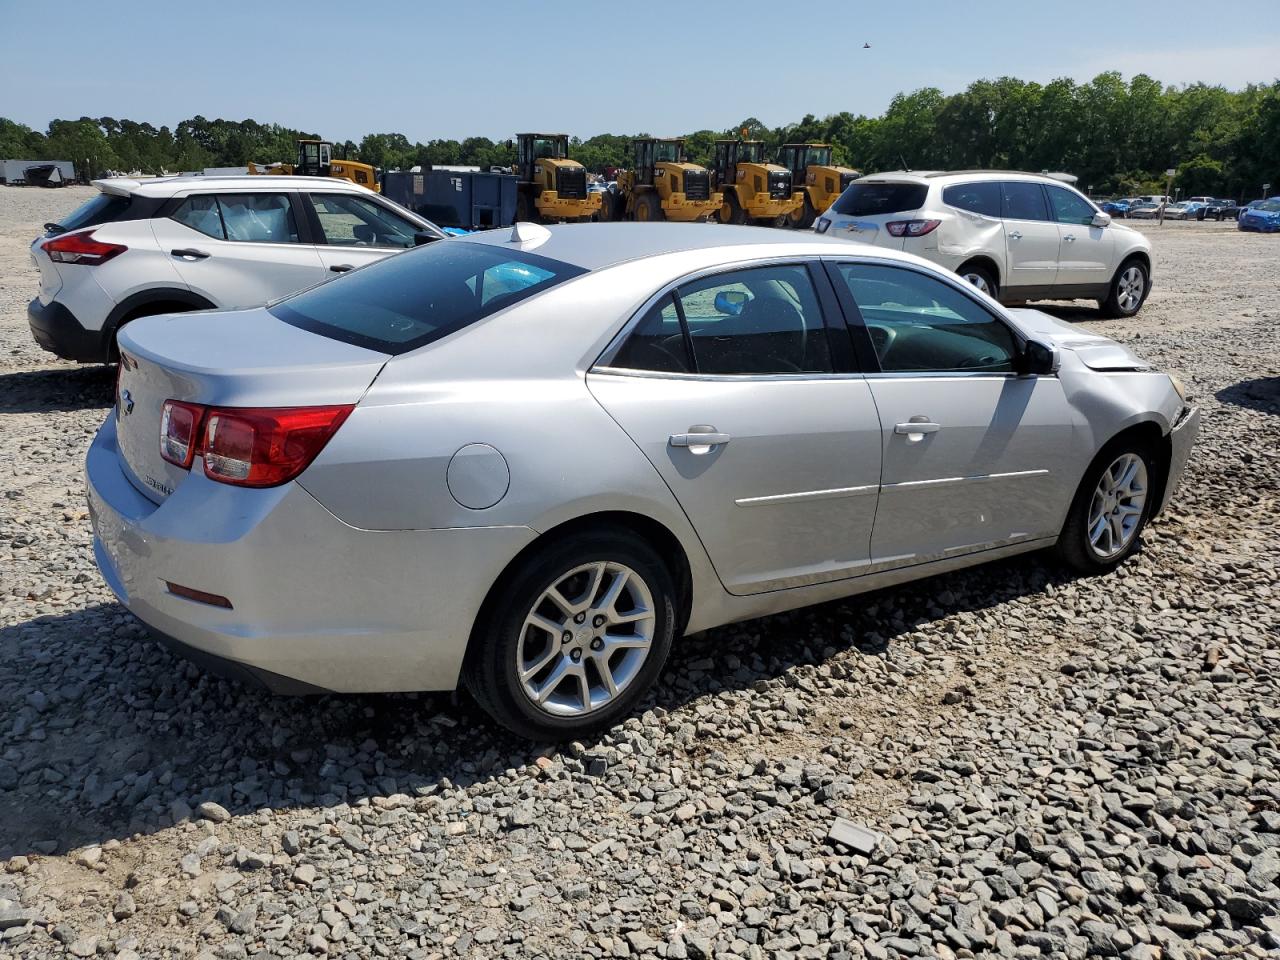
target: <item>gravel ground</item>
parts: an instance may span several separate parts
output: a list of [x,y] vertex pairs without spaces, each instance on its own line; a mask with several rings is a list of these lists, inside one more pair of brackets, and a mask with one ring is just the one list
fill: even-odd
[[[1076,580],[1035,556],[700,635],[680,644],[647,711],[595,741],[539,750],[500,733],[462,696],[280,698],[209,677],[160,650],[113,600],[94,568],[80,475],[83,454],[110,401],[111,373],[57,362],[32,345],[23,310],[37,283],[25,247],[41,224],[79,203],[85,191],[0,190],[0,792],[0,954],[16,957],[74,956],[735,957],[1263,957],[1280,948],[1280,590],[1277,586],[1280,467],[1280,238],[1239,234],[1231,224],[1142,225],[1156,241],[1156,291],[1138,319],[1106,322],[1085,307],[1055,306],[1057,314],[1119,339],[1185,380],[1205,410],[1202,437],[1176,505],[1147,531],[1145,548],[1113,576]],[[838,816],[877,832],[872,850],[829,837]]]

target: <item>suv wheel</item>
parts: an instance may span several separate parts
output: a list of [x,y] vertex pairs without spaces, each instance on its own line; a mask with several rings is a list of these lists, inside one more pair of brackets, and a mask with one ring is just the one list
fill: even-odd
[[1141,261],[1135,259],[1124,262],[1111,281],[1108,297],[1099,304],[1105,317],[1120,318],[1133,316],[1138,312],[1144,302],[1148,292],[1148,271]]
[[998,299],[999,290],[997,282],[993,273],[989,268],[979,264],[966,264],[957,271],[962,279],[974,286],[994,299]]
[[531,556],[497,586],[489,611],[477,628],[464,670],[464,682],[482,708],[509,730],[527,738],[556,741],[578,738],[613,724],[630,712],[657,679],[671,647],[676,621],[675,586],[662,560],[644,540],[628,532],[608,530],[577,533]]

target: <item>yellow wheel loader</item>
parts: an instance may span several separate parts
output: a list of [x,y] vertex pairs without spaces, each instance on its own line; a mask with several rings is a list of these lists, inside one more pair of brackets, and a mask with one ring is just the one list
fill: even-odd
[[803,194],[793,189],[791,170],[764,160],[764,145],[762,141],[735,140],[717,140],[711,172],[713,188],[724,195],[718,217],[720,222],[739,224],[753,222],[782,226],[803,203]]
[[248,173],[259,175],[292,175],[329,177],[346,180],[366,187],[375,192],[381,192],[375,169],[372,165],[353,161],[333,159],[332,154],[333,144],[317,140],[298,140],[297,162],[293,164],[278,162],[259,167],[251,161],[248,165]]
[[820,143],[784,144],[779,152],[778,163],[791,171],[794,185],[804,194],[802,204],[788,217],[788,225],[797,229],[808,229],[817,217],[828,209],[849,184],[861,176],[859,171],[832,163],[832,146]]
[[722,194],[711,192],[709,171],[704,167],[688,162],[684,154],[684,138],[663,139],[640,138],[633,141],[633,169],[620,171],[617,176],[617,194],[605,194],[601,214],[601,220],[630,219],[641,221],[669,220],[681,222],[704,221],[717,212],[722,204]]
[[550,221],[586,221],[595,218],[601,211],[601,194],[588,192],[586,170],[579,162],[568,158],[568,136],[563,134],[522,133],[517,135],[517,155],[515,171],[517,176],[516,220],[529,222]]

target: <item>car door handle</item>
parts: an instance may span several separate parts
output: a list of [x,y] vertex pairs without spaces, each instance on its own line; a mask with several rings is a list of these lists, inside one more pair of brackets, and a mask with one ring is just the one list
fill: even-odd
[[689,432],[670,435],[669,442],[672,447],[693,448],[708,448],[703,450],[695,449],[690,451],[694,453],[705,453],[712,447],[727,444],[731,439],[731,435],[716,431],[714,427],[699,426],[689,427]]
[[896,424],[894,430],[895,434],[907,436],[909,441],[916,442],[922,439],[924,435],[938,432],[941,428],[939,423],[926,421],[922,419]]
[[349,264],[336,264],[329,266],[329,271],[337,273],[343,273],[353,269],[353,265]]
[[1021,240],[1023,235],[1019,231],[1015,231],[1009,234],[1009,239],[1014,240]]
[[1075,236],[1068,234],[1063,237],[1064,242],[1070,243],[1075,241]]
[[172,249],[170,255],[180,258],[191,261],[207,259],[210,255],[206,252],[196,249],[188,248]]

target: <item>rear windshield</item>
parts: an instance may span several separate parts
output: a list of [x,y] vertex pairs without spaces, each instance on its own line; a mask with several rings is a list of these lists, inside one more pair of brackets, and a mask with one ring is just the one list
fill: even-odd
[[863,180],[850,184],[835,202],[832,209],[836,213],[851,216],[872,216],[918,210],[923,204],[927,195],[927,186],[918,184],[904,183],[867,182]]
[[54,231],[59,232],[70,231],[114,221],[120,218],[129,208],[131,197],[100,193],[57,222],[62,231]]
[[270,312],[286,323],[335,339],[389,354],[402,354],[441,338],[586,271],[581,268],[535,255],[462,240],[442,240],[386,259],[269,306]]

